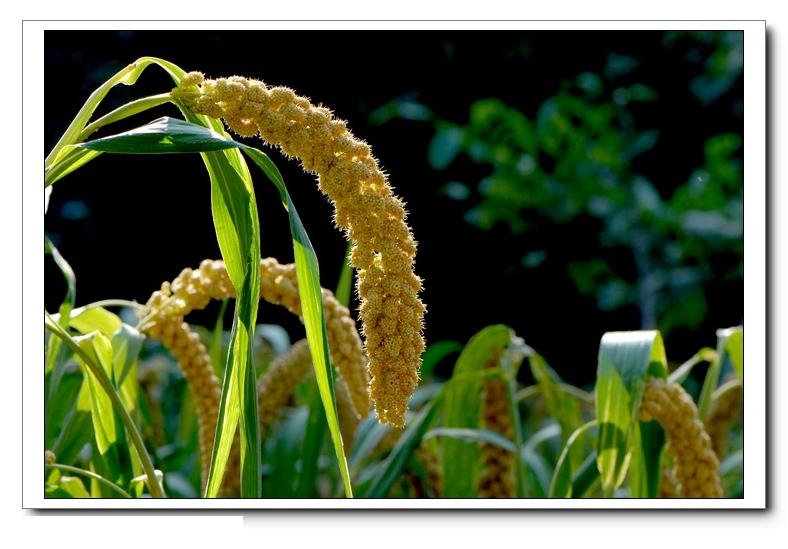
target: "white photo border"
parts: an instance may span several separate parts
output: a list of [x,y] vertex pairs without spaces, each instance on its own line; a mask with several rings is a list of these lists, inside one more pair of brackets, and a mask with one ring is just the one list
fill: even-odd
[[[23,161],[22,202],[23,286],[22,427],[22,507],[30,509],[574,509],[765,509],[767,504],[766,385],[767,362],[766,343],[766,25],[764,21],[613,21],[176,21],[117,21],[24,21],[22,34],[23,80]],[[99,499],[83,500],[45,499],[40,464],[45,450],[43,446],[44,412],[43,365],[44,333],[40,315],[44,307],[44,255],[40,252],[44,234],[44,218],[40,154],[44,147],[44,85],[58,85],[44,79],[44,31],[49,30],[119,30],[131,28],[142,30],[308,30],[319,29],[346,30],[540,30],[741,30],[744,34],[744,272],[744,315],[746,331],[745,362],[748,366],[744,413],[744,498],[738,499],[699,500],[695,499],[532,499],[512,500],[266,499],[223,499],[121,500]]]

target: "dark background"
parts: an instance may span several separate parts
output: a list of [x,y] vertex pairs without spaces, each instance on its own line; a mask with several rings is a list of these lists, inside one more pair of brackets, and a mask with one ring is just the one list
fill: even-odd
[[[639,59],[638,81],[659,90],[659,100],[633,111],[641,127],[659,127],[659,146],[637,158],[637,168],[666,196],[685,181],[703,161],[703,142],[715,133],[741,132],[741,81],[728,100],[704,106],[687,86],[698,70],[683,50],[666,48],[662,32],[319,31],[196,32],[188,31],[46,31],[45,155],[51,148],[90,93],[117,70],[141,56],[157,56],[212,77],[238,74],[293,88],[347,120],[355,135],[369,142],[397,192],[409,204],[409,220],[419,244],[416,272],[425,279],[426,335],[428,343],[449,339],[463,342],[488,323],[507,323],[569,380],[582,385],[594,381],[599,338],[608,330],[639,329],[640,317],[635,306],[600,312],[594,297],[581,294],[565,272],[563,256],[592,255],[599,249],[597,220],[585,220],[585,230],[553,227],[551,231],[516,236],[501,226],[485,232],[464,222],[465,206],[438,192],[448,179],[429,165],[426,152],[435,130],[433,125],[400,119],[381,125],[369,124],[369,114],[396,97],[410,97],[428,106],[443,120],[467,121],[469,104],[481,98],[496,97],[530,117],[562,81],[584,71],[602,71],[611,52]],[[46,231],[77,273],[77,304],[108,298],[145,300],[160,284],[207,257],[220,257],[211,221],[208,178],[199,156],[103,156],[55,185],[46,220]],[[323,286],[334,288],[346,245],[331,221],[332,208],[296,163],[267,150],[280,168],[319,256]],[[707,287],[708,312],[699,327],[675,330],[666,338],[669,360],[684,361],[702,346],[714,346],[714,329],[742,322],[743,281],[712,281]],[[293,258],[286,217],[272,186],[255,174],[262,229],[262,254],[288,263]],[[172,83],[162,70],[150,66],[134,87],[116,86],[98,110],[100,115],[131,99],[170,90]],[[56,310],[66,288],[52,260],[46,260],[45,299],[48,311]],[[167,106],[112,126],[112,134],[164,115],[180,116],[174,107]],[[276,308],[263,307],[260,322],[283,324],[298,338],[298,322]],[[552,251],[538,269],[522,269],[520,259],[532,246]],[[455,167],[468,179],[484,177],[484,168],[469,162]],[[214,309],[189,318],[207,324],[213,322]],[[628,269],[626,257],[615,268]]]

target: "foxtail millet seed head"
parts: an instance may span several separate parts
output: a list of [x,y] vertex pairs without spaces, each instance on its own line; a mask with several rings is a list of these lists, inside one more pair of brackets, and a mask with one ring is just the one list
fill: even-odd
[[[482,442],[481,449],[481,456],[482,466],[479,478],[479,497],[486,498],[515,498],[516,490],[515,461],[517,456],[511,452],[497,445]],[[481,414],[484,428],[497,432],[511,441],[515,437],[509,398],[509,391],[506,381],[498,377],[490,377],[483,381]],[[484,368],[495,368],[499,366],[499,362],[502,352],[498,350],[492,354]]]
[[279,412],[290,400],[297,386],[309,373],[312,365],[310,350],[306,338],[294,343],[287,352],[274,360],[257,384],[261,434],[265,434],[266,429],[273,421]]
[[664,429],[667,440],[667,451],[675,460],[675,476],[680,485],[679,490],[680,496],[684,498],[722,498],[722,489],[718,472],[719,461],[711,446],[711,440],[698,416],[698,409],[690,396],[679,384],[670,384],[661,379],[649,378],[646,383],[639,411],[640,421],[657,421]]
[[[279,412],[287,403],[293,395],[298,384],[312,374],[312,360],[310,350],[306,338],[294,343],[288,352],[274,360],[258,383],[258,402],[261,432],[264,433]],[[345,449],[349,452],[358,421],[344,378],[335,377],[335,391],[337,402],[338,417]]]
[[[148,330],[155,330],[159,318],[174,315],[183,316],[196,309],[203,309],[213,299],[234,298],[236,294],[223,261],[204,260],[197,269],[186,268],[171,283],[164,283],[161,290],[153,294],[146,307],[152,312],[146,326]],[[332,360],[340,375],[347,385],[356,415],[360,418],[366,416],[370,406],[367,385],[366,359],[363,352],[361,340],[349,310],[338,302],[332,292],[323,288],[322,294],[329,348]],[[265,301],[283,306],[296,315],[301,316],[301,308],[295,264],[282,265],[272,258],[263,258],[260,265],[260,297]]]
[[[202,485],[204,489],[211,456],[221,395],[221,385],[214,373],[209,354],[196,333],[192,332],[183,319],[192,310],[205,308],[212,298],[217,300],[235,297],[235,291],[222,261],[204,260],[197,269],[185,269],[171,282],[164,282],[159,290],[153,293],[141,315],[146,320],[140,328],[148,336],[161,341],[175,356],[194,394],[198,414]],[[345,418],[345,428],[369,410],[369,402],[366,390],[367,376],[360,338],[347,308],[340,304],[330,291],[323,289],[323,298],[330,351],[339,374],[337,381],[348,395],[338,395],[338,399],[346,397],[345,415],[352,415],[352,419]],[[295,314],[301,314],[295,265],[280,265],[274,258],[261,259],[261,298],[272,303],[283,305]],[[270,369],[271,376],[280,375],[276,379],[287,384],[297,383],[309,370],[311,363],[308,346],[305,340],[296,344],[289,355],[280,358],[289,365]],[[236,436],[225,473],[220,494],[233,493],[238,487],[238,441]],[[267,399],[261,399],[261,427],[270,422],[281,404],[272,411]],[[292,390],[277,388],[274,395],[283,394],[288,398]],[[278,385],[264,377],[261,381],[263,388]],[[271,404],[279,401],[273,397]]]
[[334,203],[336,223],[354,243],[350,259],[358,274],[357,290],[361,303],[360,311],[371,379],[369,393],[374,403],[379,420],[400,427],[404,426],[407,405],[419,380],[419,368],[424,345],[422,333],[425,308],[418,296],[422,283],[413,270],[416,243],[406,222],[404,203],[394,195],[386,176],[366,143],[357,139],[348,131],[346,123],[334,118],[330,110],[314,104],[285,87],[269,87],[262,82],[241,77],[206,80],[201,73],[188,73],[173,93],[195,112],[224,120],[231,130],[243,136],[259,135],[265,141],[280,148],[285,155],[299,158],[305,170],[319,175],[319,188]]
[[677,485],[674,469],[672,466],[663,465],[661,469],[661,475],[659,489],[659,498],[664,499],[676,498]]
[[[214,372],[209,353],[197,334],[193,332],[181,316],[158,316],[155,324],[147,328],[143,326],[143,332],[150,337],[161,340],[163,346],[173,354],[193,393],[198,416],[198,439],[200,452],[201,474],[201,483],[203,490],[207,481],[208,467],[210,462],[221,396],[221,385]],[[164,292],[155,292],[149,303],[158,303],[167,297]]]

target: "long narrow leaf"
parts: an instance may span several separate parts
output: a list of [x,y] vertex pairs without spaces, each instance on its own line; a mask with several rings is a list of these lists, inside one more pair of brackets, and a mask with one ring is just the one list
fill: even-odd
[[423,439],[427,440],[434,437],[447,437],[466,442],[491,444],[513,453],[517,453],[517,447],[508,439],[499,433],[491,430],[485,429],[451,428],[436,428],[429,431],[424,435]]
[[[443,426],[449,428],[460,428],[475,429],[479,427],[480,413],[480,396],[483,379],[475,374],[481,373],[494,351],[503,349],[512,341],[513,333],[511,329],[502,325],[494,325],[485,328],[472,337],[458,358],[451,381],[446,387],[446,393],[443,415]],[[451,438],[445,438],[443,442],[442,455],[452,457],[443,461],[444,497],[451,498],[462,498],[475,497],[477,490],[477,482],[479,463],[479,450],[477,444],[470,444]],[[464,382],[458,383],[459,378],[468,377]]]
[[347,497],[352,497],[352,490],[349,472],[338,420],[334,386],[333,371],[330,358],[322,298],[318,261],[311,243],[278,169],[267,155],[256,149],[245,146],[244,152],[263,170],[279,191],[283,204],[288,212],[295,259],[299,294],[306,333],[311,352],[314,370],[335,452]]
[[[645,381],[648,376],[665,378],[667,374],[666,358],[661,336],[657,331],[638,331],[634,332],[609,332],[604,335],[600,344],[596,386],[596,408],[599,425],[597,444],[597,460],[603,489],[610,493],[622,483],[632,457],[632,452],[639,452],[637,463],[648,467],[647,478],[659,480],[657,472],[659,456],[641,455],[644,447],[652,448],[652,439],[634,436],[643,443],[635,447],[632,443],[634,430],[639,429],[639,423],[636,419]],[[638,493],[633,493],[632,497],[639,497]]]
[[[80,358],[96,377],[102,389],[109,397],[115,410],[118,414],[131,438],[131,442],[139,454],[144,469],[149,478],[155,478],[153,465],[138,429],[123,404],[121,397],[115,390],[111,381],[104,371],[89,354],[82,349],[77,341],[53,320],[50,315],[45,313],[45,328],[58,337]],[[148,484],[152,497],[164,497],[164,492],[156,482]]]
[[[711,364],[704,381],[698,401],[699,416],[702,420],[706,419],[710,408],[712,395],[718,387],[725,359],[730,358],[738,377],[742,380],[743,374],[743,327],[723,329],[717,331],[717,340],[716,358]],[[729,351],[733,349],[733,355]]]
[[593,420],[578,428],[569,436],[558,459],[550,486],[549,493],[549,498],[568,498],[573,496],[572,487],[573,470],[569,456],[573,447],[581,447],[582,439],[589,431],[597,426],[597,421]]
[[[260,263],[246,262],[241,250],[247,249],[248,232],[244,230],[245,212],[252,209],[253,193],[248,194],[251,205],[232,200],[234,194],[221,184],[234,178],[233,172],[243,180],[246,174],[239,174],[234,165],[215,161],[217,156],[237,151],[222,150],[231,147],[241,148],[266,174],[277,187],[290,217],[303,317],[313,359],[317,381],[347,494],[352,493],[337,417],[333,386],[333,375],[328,350],[318,265],[314,251],[278,170],[268,157],[259,151],[228,139],[215,131],[206,131],[202,128],[195,128],[191,121],[199,121],[198,117],[189,114],[187,109],[182,108],[190,122],[162,119],[137,130],[85,143],[81,147],[108,152],[147,153],[157,150],[167,152],[192,152],[202,147],[208,147],[220,152],[202,153],[212,177],[213,189],[214,219],[221,249],[232,281],[239,289],[239,306],[243,306],[244,288],[248,288],[251,294],[256,288],[245,279],[246,271],[239,273],[238,266]],[[237,373],[233,368],[227,368],[219,420],[212,464],[226,461],[237,415],[236,406],[228,406],[225,401],[229,398],[234,405],[232,394],[242,385],[249,387],[250,383],[233,382],[231,377],[239,375],[245,380],[246,365],[242,365]],[[250,355],[246,342],[248,331],[235,322],[228,366]],[[208,494],[215,494],[220,486],[221,470],[209,475]],[[252,393],[245,389],[246,401],[251,402]],[[215,194],[222,194],[225,200],[218,200]],[[237,406],[244,408],[239,397]],[[250,302],[246,314],[254,306]],[[252,429],[251,420],[247,426]]]
[[[241,426],[241,496],[246,497],[260,497],[260,444],[255,372],[253,364],[252,336],[256,322],[259,293],[260,231],[253,186],[247,166],[237,148],[243,146],[226,137],[219,122],[195,115],[177,102],[188,122],[165,117],[130,131],[80,144],[79,148],[110,153],[139,154],[200,152],[210,176],[212,209],[217,238],[231,280],[237,292],[237,296],[218,424],[210,467],[206,495],[213,498],[218,493],[238,422]],[[184,73],[170,63],[166,68],[176,83]]]
[[431,424],[442,403],[443,392],[432,401],[422,408],[400,437],[392,451],[381,465],[381,469],[370,487],[363,496],[367,498],[385,498],[396,480],[400,476],[411,455]]

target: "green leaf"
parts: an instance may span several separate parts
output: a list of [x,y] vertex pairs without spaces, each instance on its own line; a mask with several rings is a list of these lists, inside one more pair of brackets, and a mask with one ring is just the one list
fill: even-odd
[[[633,432],[639,428],[637,416],[646,378],[650,376],[663,378],[667,376],[666,358],[661,336],[658,331],[636,331],[632,332],[608,332],[602,337],[599,354],[596,387],[596,409],[599,426],[597,445],[597,462],[603,489],[609,494],[623,482],[633,452],[642,452],[641,446],[633,447]],[[652,441],[648,438],[639,437],[644,447],[650,447]],[[642,464],[647,463],[645,458],[636,461]],[[631,497],[639,497],[634,492]]]
[[125,404],[130,410],[135,407],[137,398],[137,388],[136,362],[143,345],[144,337],[136,328],[123,323],[120,328],[111,336],[111,342],[113,354],[113,371]]
[[105,124],[119,120],[170,100],[167,95],[133,101],[119,108],[88,127],[88,122],[95,111],[112,87],[118,84],[133,85],[145,69],[152,64],[160,65],[177,83],[184,72],[176,66],[164,60],[151,57],[143,57],[119,71],[93,92],[45,160],[45,188],[100,155],[102,152],[75,147],[73,146],[100,126],[100,122]]
[[465,135],[463,128],[451,124],[443,123],[439,123],[435,135],[430,143],[428,153],[428,159],[432,167],[437,170],[442,170],[446,169],[461,151]]
[[[238,318],[251,319],[252,324],[256,315],[256,300],[259,290],[259,268],[247,269],[247,265],[259,265],[259,227],[253,193],[246,168],[227,156],[236,151],[202,153],[212,179],[212,199],[217,236],[230,277],[239,293],[237,308],[242,310],[234,322],[233,337],[228,364],[240,363],[239,370],[227,367],[212,465],[217,471],[209,475],[208,496],[217,494],[238,417],[237,406],[250,413],[242,413],[242,436],[244,425],[252,432],[251,410],[256,406],[256,395],[252,398],[253,378],[248,376],[246,363],[251,359],[249,322],[239,323]],[[352,494],[336,413],[333,386],[333,376],[328,350],[317,259],[308,237],[276,166],[261,152],[226,138],[217,131],[207,131],[191,122],[201,120],[181,107],[190,122],[161,119],[136,130],[85,143],[83,147],[110,152],[193,152],[203,147],[219,150],[231,147],[243,148],[246,153],[266,174],[277,187],[290,218],[303,316],[321,396],[348,494]],[[242,384],[246,398],[233,398],[232,394]],[[257,260],[247,256],[251,248],[257,249]]]
[[[98,362],[94,353],[85,351],[79,341],[74,338],[65,330],[45,311],[44,321],[45,327],[51,334],[61,339],[75,354],[80,361],[84,364],[94,377],[101,389],[109,398],[115,411],[119,417],[131,438],[131,442],[139,457],[143,469],[150,478],[154,478],[154,470],[152,462],[138,429],[125,407],[110,378],[106,372],[107,368]],[[149,485],[150,495],[155,498],[161,498],[165,495],[161,487],[157,483],[153,483]],[[76,408],[80,409],[79,401]]]
[[[68,472],[77,474],[88,478],[99,483],[116,495],[126,498],[132,497],[121,488],[107,479],[93,472],[76,467],[59,464],[46,465],[48,469],[54,470],[56,475],[60,476],[60,485],[73,497],[90,497],[81,482],[78,487],[72,484],[72,490],[65,487],[66,479],[71,479],[72,477],[62,476],[61,472]],[[56,477],[50,477],[49,482]],[[84,490],[85,495],[81,495]],[[78,492],[80,495],[76,495]]]
[[309,410],[303,407],[299,407],[284,418],[272,441],[271,453],[267,457],[266,463],[270,466],[271,475],[266,475],[264,490],[266,496],[292,498],[297,497],[297,484],[299,480],[298,464],[300,460],[303,443],[309,417]]
[[108,153],[138,154],[198,153],[238,148],[236,142],[227,138],[221,133],[210,128],[185,121],[168,117],[161,117],[143,126],[124,132],[107,137],[85,142],[77,146],[91,150]]
[[333,370],[330,359],[322,299],[322,292],[317,258],[308,236],[289,194],[279,171],[267,155],[256,149],[246,147],[244,151],[266,174],[280,192],[281,199],[288,213],[293,244],[300,301],[307,338],[310,348],[314,370],[335,452],[347,497],[352,497],[352,491],[347,463],[339,426],[334,387]]
[[118,316],[102,307],[89,308],[83,307],[72,310],[70,325],[84,335],[94,331],[97,331],[106,337],[110,337],[119,330],[120,330],[123,324],[121,320]]
[[492,444],[510,452],[517,453],[517,447],[508,439],[499,433],[491,430],[485,429],[451,428],[436,428],[427,432],[422,439],[426,440],[435,437],[448,437],[465,442],[482,443]]
[[548,493],[551,479],[553,475],[550,465],[542,455],[526,447],[521,450],[521,458],[527,466],[527,478],[526,483],[530,497],[541,498],[546,498]]
[[713,393],[717,389],[726,357],[730,359],[738,377],[743,380],[743,326],[717,330],[717,339],[716,360],[712,362],[704,381],[698,401],[699,418],[705,420],[709,412]]
[[[511,329],[502,325],[493,325],[485,328],[472,337],[457,360],[452,378],[445,388],[446,393],[443,414],[443,426],[449,428],[475,429],[479,427],[480,415],[480,396],[482,385],[482,379],[479,375],[488,363],[493,352],[505,348],[511,341],[514,335]],[[473,445],[451,438],[446,438],[443,442],[442,455],[452,457],[443,461],[444,497],[451,498],[467,498],[476,496],[479,461],[479,450],[477,445]]]
[[51,449],[67,424],[69,416],[74,410],[76,399],[85,376],[80,372],[68,372],[63,375],[56,390],[46,398],[45,421],[45,447]]
[[[62,417],[51,405],[58,393],[59,387],[65,373],[66,357],[61,340],[55,337],[49,337],[46,343],[45,374],[45,392],[46,396],[45,413],[46,418],[45,427],[45,439],[47,443],[51,442],[56,423]],[[59,308],[60,317],[58,321],[61,327],[66,331],[69,327],[70,316],[76,299],[76,279],[72,268],[49,239],[45,235],[45,252],[51,256],[63,275],[67,285],[67,290],[63,301]]]
[[703,362],[713,363],[716,359],[716,352],[712,349],[707,347],[700,350],[687,361],[680,366],[668,376],[668,383],[673,383],[682,384],[687,378],[696,365]]
[[81,148],[74,145],[68,145],[62,151],[57,160],[58,161],[45,171],[45,189],[51,189],[53,184],[86,164],[101,155],[101,152]]
[[[531,371],[539,387],[551,416],[558,421],[561,429],[563,441],[566,445],[570,437],[582,424],[580,404],[577,399],[562,389],[563,382],[556,372],[550,368],[542,357],[536,353],[530,353],[529,359]],[[582,446],[571,447],[570,456],[572,469],[578,467],[583,459],[583,450]]]
[[147,66],[157,61],[153,58],[140,58],[132,64],[128,65],[115,74],[92,93],[46,159],[44,166],[48,167],[56,160],[59,153],[65,146],[74,144],[90,119],[93,113],[112,87],[118,84],[133,85]]
[[380,465],[380,469],[377,473],[371,485],[363,497],[370,498],[386,498],[393,484],[400,476],[411,455],[422,439],[442,404],[443,393],[440,393],[436,398],[422,408],[413,420],[409,424],[388,456]]
[[573,469],[569,457],[570,453],[574,447],[582,448],[582,441],[589,431],[597,426],[597,421],[593,420],[578,428],[569,436],[558,459],[550,485],[549,494],[549,498],[569,498],[573,496],[572,487]]
[[310,384],[307,403],[309,413],[303,440],[303,444],[300,452],[301,468],[296,477],[296,485],[295,496],[301,498],[310,498],[317,497],[316,493],[320,453],[326,430],[326,419],[318,387]]
[[[97,445],[101,454],[106,454],[117,440],[117,429],[113,407],[110,399],[102,389],[98,381],[93,373],[82,360],[79,360],[87,377],[91,408],[91,416]],[[94,332],[88,335],[75,338],[82,350],[93,358],[94,362],[102,368],[106,376],[111,379],[113,375],[113,359],[111,343],[105,336],[98,332]]]
[[217,376],[223,377],[223,372],[225,361],[222,342],[222,337],[224,330],[224,317],[228,304],[228,300],[224,299],[222,303],[211,337],[211,342],[209,348],[209,352],[214,370]]
[[349,243],[347,247],[335,294],[337,301],[346,307],[349,307],[350,300],[352,293],[354,273],[354,269],[350,261],[350,256],[352,248],[352,243]]
[[592,451],[573,475],[572,480],[572,493],[574,498],[581,498],[586,496],[594,487],[598,485],[600,480],[599,471],[596,462],[596,452]]
[[87,410],[81,409],[77,406],[71,411],[65,419],[61,430],[56,439],[52,448],[53,452],[57,455],[58,459],[65,462],[69,462],[73,461],[84,447],[94,437],[89,402],[87,386],[87,382],[85,379],[78,395],[78,402],[83,394],[87,405]]
[[435,367],[444,359],[453,353],[462,351],[463,347],[461,343],[454,341],[440,341],[430,344],[427,348],[422,358],[422,364],[420,368],[420,375],[425,379],[432,377]]
[[77,477],[65,476],[61,476],[58,487],[66,494],[54,496],[55,497],[66,497],[80,499],[87,499],[91,497],[81,480]]
[[631,445],[633,449],[630,474],[630,497],[645,498],[657,498],[659,494],[659,485],[661,480],[662,462],[664,454],[665,434],[659,423],[652,421],[650,422],[638,422],[638,426],[633,431]]
[[359,425],[356,432],[356,436],[349,460],[349,467],[355,472],[377,447],[381,440],[385,437],[392,427],[386,424],[380,424],[371,413],[370,416]]
[[726,350],[739,380],[743,381],[744,354],[743,349],[743,327],[739,327],[735,328],[727,329],[727,337]]
[[[260,234],[258,214],[251,177],[245,162],[236,148],[244,146],[226,137],[220,122],[196,115],[177,102],[188,122],[165,117],[130,131],[81,144],[77,147],[103,152],[138,154],[200,152],[210,175],[212,208],[217,238],[228,273],[237,293],[236,305],[218,423],[206,494],[213,498],[218,492],[239,419],[241,427],[241,497],[260,497],[260,445],[255,372],[253,364],[252,336],[256,322],[259,294]],[[184,72],[170,64],[166,68],[177,84]]]

